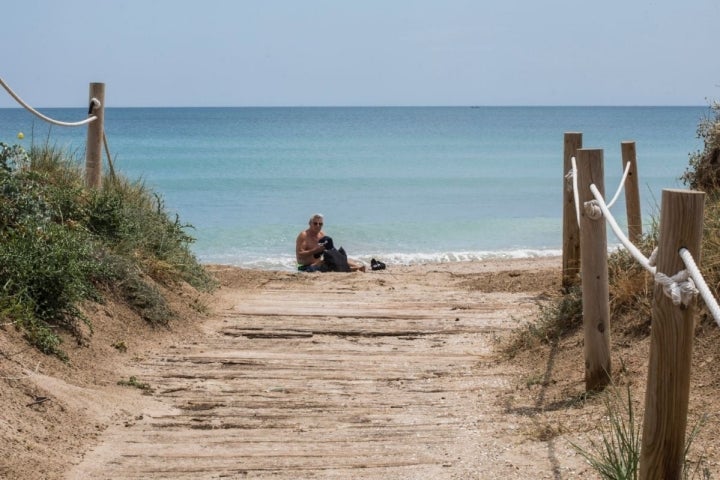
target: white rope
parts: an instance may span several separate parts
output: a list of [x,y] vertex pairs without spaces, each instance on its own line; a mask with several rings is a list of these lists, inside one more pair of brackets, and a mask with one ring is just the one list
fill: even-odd
[[580,225],[580,209],[579,200],[578,179],[576,159],[574,156],[571,159],[572,170],[571,171],[573,182],[574,201],[575,205],[576,213],[576,219],[579,228]]
[[583,207],[586,215],[593,220],[597,220],[602,219],[603,213],[599,206],[598,202],[596,200],[586,201]]
[[[577,184],[577,171],[576,158],[571,156],[572,169],[566,174],[566,179],[572,179],[573,181],[572,186],[574,194],[574,198],[576,207],[576,213],[578,225],[580,224],[579,195]],[[602,217],[602,212],[595,203],[595,201],[585,202],[584,208],[585,212],[591,219],[596,220]],[[608,210],[612,207],[619,197],[624,187],[631,165],[629,161],[626,165],[620,184],[612,200],[607,205]]]
[[[23,107],[35,115],[49,123],[60,126],[71,127],[81,126],[90,123],[98,118],[95,116],[91,116],[79,122],[64,122],[53,119],[44,115],[33,108],[26,103],[6,84],[2,78],[0,78],[0,85]],[[96,108],[101,104],[97,99],[93,98],[91,102],[92,107]]]
[[687,270],[688,271],[705,303],[719,327],[720,325],[720,307],[711,292],[691,254],[686,248],[680,248],[679,253]]
[[614,196],[611,201],[607,204],[609,209],[611,209],[620,196],[620,194],[623,190],[630,168],[631,164],[629,161],[626,165],[623,176],[616,192]]
[[625,235],[618,225],[604,201],[599,191],[595,185],[591,183],[590,189],[595,199],[596,205],[599,207],[616,236],[636,260],[647,270],[652,274],[656,274],[656,268],[651,265],[649,261]]
[[656,264],[659,249],[658,249],[657,245],[653,250],[649,258],[648,259],[649,265],[654,267]]
[[687,269],[683,269],[671,277],[658,271],[655,275],[655,281],[662,286],[665,295],[671,299],[674,305],[679,306],[679,305],[688,306],[690,301],[697,295],[698,291],[692,278],[690,278],[690,274]]
[[637,261],[647,270],[654,275],[655,281],[662,285],[665,295],[672,299],[674,305],[682,305],[687,306],[695,295],[700,294],[716,322],[720,327],[720,307],[706,283],[690,252],[685,248],[680,249],[679,254],[686,268],[672,276],[658,272],[655,265],[658,249],[654,249],[649,259],[644,256],[627,238],[619,227],[595,185],[591,184],[590,189],[595,199],[593,203],[599,207],[616,236]]

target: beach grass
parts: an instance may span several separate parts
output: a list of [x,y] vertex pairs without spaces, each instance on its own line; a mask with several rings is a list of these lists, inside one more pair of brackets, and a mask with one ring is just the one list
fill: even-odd
[[0,315],[22,332],[29,342],[44,352],[65,358],[58,331],[70,332],[78,341],[85,341],[86,331],[92,331],[92,323],[81,311],[83,301],[100,301],[109,294],[118,296],[143,318],[153,324],[166,324],[173,314],[160,290],[162,286],[185,282],[198,289],[212,289],[213,281],[189,249],[193,239],[188,232],[192,227],[167,213],[161,197],[138,182],[115,176],[104,178],[101,189],[86,188],[80,165],[74,155],[49,145],[32,146],[28,152],[21,146],[0,144]]

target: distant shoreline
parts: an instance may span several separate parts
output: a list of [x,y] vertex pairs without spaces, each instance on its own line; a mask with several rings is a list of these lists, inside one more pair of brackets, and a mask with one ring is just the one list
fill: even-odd
[[[549,256],[521,258],[492,258],[450,262],[431,262],[412,264],[396,265],[388,264],[386,270],[374,272],[368,269],[367,273],[376,274],[386,272],[419,273],[431,271],[444,271],[458,273],[472,273],[495,272],[507,270],[541,270],[561,268],[562,256],[557,255]],[[280,271],[290,273],[294,272],[304,275],[308,274],[287,269],[283,270],[237,266],[213,263],[204,263],[203,265],[210,270],[234,270],[263,272]]]
[[[284,109],[331,109],[358,108],[379,109],[386,108],[391,109],[436,108],[440,109],[449,108],[489,109],[536,108],[556,108],[567,109],[580,108],[584,109],[589,108],[667,108],[710,108],[708,104],[690,105],[676,105],[287,105],[269,106],[255,105],[233,106],[192,105],[180,106],[107,106],[106,110],[133,109]],[[55,106],[51,107],[37,107],[38,110],[62,110],[87,111],[87,107]],[[0,110],[25,110],[19,106],[0,107]]]
[[[500,263],[529,261],[533,262],[562,257],[562,251],[558,249],[539,250],[535,249],[520,249],[494,252],[464,252],[397,254],[354,255],[350,251],[348,256],[369,266],[372,259],[380,260],[389,267],[411,267],[429,265],[453,265],[467,263],[489,263],[496,262]],[[296,265],[294,258],[289,253],[286,257],[247,262],[225,262],[215,259],[203,260],[201,255],[200,263],[204,265],[220,265],[251,270],[284,271],[295,271]]]

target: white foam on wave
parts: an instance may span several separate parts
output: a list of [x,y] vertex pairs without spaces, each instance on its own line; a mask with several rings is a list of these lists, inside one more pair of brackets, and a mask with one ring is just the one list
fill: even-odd
[[[563,255],[560,249],[510,249],[512,250],[486,251],[440,252],[408,253],[387,253],[375,255],[360,254],[349,257],[369,265],[372,259],[380,260],[388,266],[397,265],[409,265],[462,262],[490,260],[546,258]],[[202,255],[199,260],[205,264],[214,264],[229,265],[251,269],[272,270],[295,271],[297,266],[294,257],[289,255],[258,257],[247,257],[237,253]]]
[[[436,263],[448,263],[503,259],[522,259],[548,257],[558,256],[562,254],[562,250],[550,249],[516,249],[512,250],[492,251],[437,252],[425,253],[395,253],[385,254],[376,258],[387,264],[408,265]],[[358,258],[369,263],[372,257],[362,256]]]

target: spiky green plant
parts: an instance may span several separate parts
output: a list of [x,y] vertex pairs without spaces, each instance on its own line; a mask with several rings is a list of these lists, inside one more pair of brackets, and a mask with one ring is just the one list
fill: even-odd
[[[639,476],[641,448],[642,419],[636,415],[631,389],[628,384],[624,394],[616,387],[611,388],[602,393],[606,415],[599,424],[601,438],[599,442],[591,438],[588,450],[571,441],[573,447],[604,480],[636,480]],[[702,416],[686,437],[684,453],[683,479],[688,480],[699,478],[706,480],[710,478],[704,457],[691,461],[693,443],[705,423],[706,416]]]
[[640,426],[635,414],[630,390],[627,386],[627,398],[623,397],[616,389],[609,390],[604,396],[604,402],[606,410],[606,416],[600,424],[601,441],[590,440],[590,449],[586,450],[573,443],[572,445],[578,452],[600,476],[604,480],[633,480],[637,479],[640,455]]

